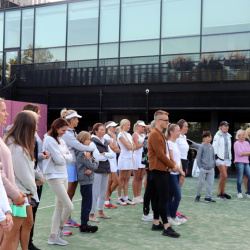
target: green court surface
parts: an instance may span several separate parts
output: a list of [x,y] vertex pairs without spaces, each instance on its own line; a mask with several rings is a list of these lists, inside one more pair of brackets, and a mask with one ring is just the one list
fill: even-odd
[[[69,246],[51,246],[47,244],[48,237],[50,233],[52,215],[54,210],[54,195],[46,183],[44,186],[43,193],[36,220],[34,242],[36,246],[42,249],[68,249],[72,250],[79,249],[177,249],[185,250],[190,249],[200,250],[201,249],[249,249],[250,225],[250,198],[238,199],[236,195],[236,180],[227,180],[227,192],[233,196],[232,200],[218,200],[213,204],[204,202],[205,187],[203,187],[203,196],[198,203],[194,202],[196,192],[197,178],[186,178],[182,191],[182,200],[180,204],[179,211],[188,216],[188,220],[186,224],[173,228],[182,235],[178,240],[161,235],[161,232],[151,231],[152,222],[145,222],[141,221],[143,204],[139,204],[132,206],[119,207],[116,209],[105,209],[105,213],[113,217],[109,220],[101,219],[99,223],[92,223],[92,225],[96,224],[99,228],[98,232],[91,234],[80,233],[78,228],[72,228],[73,235],[63,237],[69,242]],[[81,196],[78,188],[73,202],[75,208],[72,217],[80,223]],[[213,198],[215,198],[218,184],[218,179],[216,179],[213,190]],[[113,198],[114,204],[117,197],[117,192],[115,191]],[[132,199],[131,181],[131,177],[129,195]],[[243,192],[245,192],[242,184]]]

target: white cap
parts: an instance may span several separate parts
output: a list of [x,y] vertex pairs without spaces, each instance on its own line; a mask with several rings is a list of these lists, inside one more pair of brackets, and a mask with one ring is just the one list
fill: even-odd
[[111,127],[116,127],[118,124],[114,122],[109,123],[106,127],[106,128]]
[[71,114],[66,116],[65,119],[70,119],[74,117],[82,118],[82,116],[78,115],[77,112],[75,112]]
[[136,125],[138,126],[148,126],[143,122],[141,122]]

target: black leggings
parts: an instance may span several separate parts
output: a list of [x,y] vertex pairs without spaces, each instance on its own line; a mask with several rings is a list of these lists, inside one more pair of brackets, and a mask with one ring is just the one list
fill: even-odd
[[152,205],[151,197],[152,183],[152,172],[148,169],[146,169],[147,173],[147,183],[144,195],[143,212],[144,215],[148,215],[150,210],[150,200],[151,202],[151,207]]
[[169,179],[169,172],[154,170],[152,170],[152,189],[151,196],[152,204],[154,215],[154,219],[159,219],[159,215],[161,217],[163,224],[164,224],[168,223],[167,216],[167,203],[168,199]]

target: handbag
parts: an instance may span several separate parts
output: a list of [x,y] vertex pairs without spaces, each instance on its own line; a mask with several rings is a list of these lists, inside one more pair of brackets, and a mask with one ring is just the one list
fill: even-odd
[[198,177],[199,175],[200,170],[197,164],[196,158],[193,164],[192,173],[192,177]]

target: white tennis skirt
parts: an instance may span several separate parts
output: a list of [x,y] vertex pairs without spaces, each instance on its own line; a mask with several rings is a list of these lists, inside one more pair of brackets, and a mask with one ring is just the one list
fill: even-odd
[[127,158],[119,157],[118,162],[118,169],[121,170],[133,170],[133,163],[132,158]]

